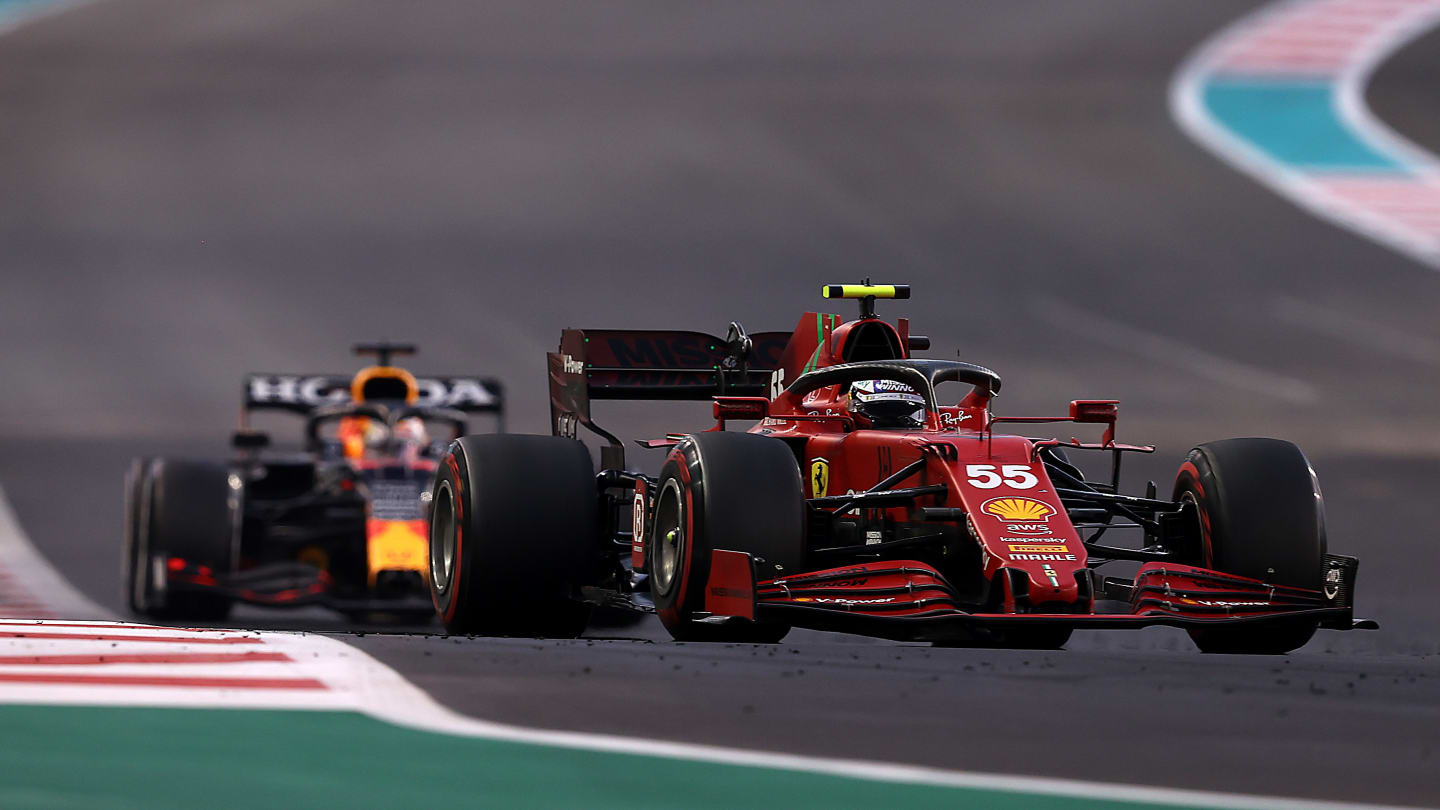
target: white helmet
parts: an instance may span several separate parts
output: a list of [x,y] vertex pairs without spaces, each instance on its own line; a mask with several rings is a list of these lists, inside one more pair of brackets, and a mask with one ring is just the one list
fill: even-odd
[[403,443],[409,443],[423,445],[428,445],[431,440],[423,419],[416,417],[407,417],[397,421],[394,427],[394,438]]
[[849,395],[849,409],[851,413],[863,417],[875,428],[912,428],[924,426],[925,416],[925,399],[911,387],[903,383],[886,379],[859,380],[851,384]]

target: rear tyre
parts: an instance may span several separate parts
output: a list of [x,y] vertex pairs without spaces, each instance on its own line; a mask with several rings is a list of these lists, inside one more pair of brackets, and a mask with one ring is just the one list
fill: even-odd
[[[1244,438],[1205,443],[1192,450],[1178,472],[1173,499],[1195,501],[1200,521],[1200,544],[1185,554],[1194,565],[1277,584],[1317,590],[1322,582],[1326,543],[1323,501],[1315,474],[1300,449],[1290,442],[1263,438]],[[1286,654],[1306,644],[1318,626],[1315,620],[1300,621],[1256,627],[1238,626],[1189,629],[1190,636],[1204,653]]]
[[227,618],[234,602],[220,593],[160,587],[155,565],[164,565],[169,558],[180,558],[192,566],[204,566],[221,575],[233,571],[238,525],[238,504],[233,504],[229,468],[219,463],[159,459],[135,462],[127,478],[126,543],[125,567],[129,586],[128,604],[135,613],[151,619],[214,622]]
[[569,638],[580,636],[587,624],[591,607],[573,598],[582,577],[600,547],[599,500],[589,450],[580,442],[553,436],[491,435],[462,437],[451,444],[440,464],[433,491],[430,530],[431,596],[448,633],[461,634]]
[[712,549],[742,551],[764,560],[756,567],[770,574],[802,570],[805,504],[799,468],[789,448],[780,441],[752,434],[715,432],[692,435],[673,449],[659,475],[654,515],[646,542],[649,580],[658,615],[673,639],[685,641],[776,643],[791,630],[784,624],[740,621],[719,625],[698,621],[696,615],[704,609],[704,590],[709,574]]

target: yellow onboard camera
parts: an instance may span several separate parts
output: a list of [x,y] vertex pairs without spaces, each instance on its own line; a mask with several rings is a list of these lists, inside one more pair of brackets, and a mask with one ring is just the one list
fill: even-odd
[[910,299],[910,285],[873,285],[868,278],[862,284],[846,284],[826,285],[822,287],[822,295],[828,299],[858,299],[860,303],[860,315],[862,319],[875,317],[874,303],[878,299]]
[[908,299],[910,295],[910,285],[873,285],[868,284],[847,284],[825,285],[822,289],[822,293],[825,298],[854,299],[874,298],[879,299]]

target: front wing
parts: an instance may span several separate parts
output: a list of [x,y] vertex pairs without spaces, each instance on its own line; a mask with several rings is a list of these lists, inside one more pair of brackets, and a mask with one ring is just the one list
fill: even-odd
[[950,585],[936,569],[919,561],[892,561],[861,564],[756,582],[749,556],[739,552],[715,551],[705,599],[710,621],[771,620],[811,629],[846,632],[898,640],[931,641],[981,640],[1004,635],[1007,629],[1042,625],[1078,629],[1121,629],[1162,625],[1185,628],[1225,625],[1277,625],[1313,621],[1332,629],[1374,629],[1374,622],[1354,619],[1351,599],[1357,565],[1353,558],[1330,555],[1321,591],[1272,585],[1256,580],[1190,566],[1155,562],[1142,566],[1133,582],[1105,580],[1092,589],[1098,598],[1081,613],[978,613],[962,610]]

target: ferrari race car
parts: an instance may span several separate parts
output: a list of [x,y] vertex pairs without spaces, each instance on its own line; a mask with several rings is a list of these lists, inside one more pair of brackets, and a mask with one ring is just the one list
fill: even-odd
[[[1231,439],[1196,446],[1181,464],[1169,498],[1119,493],[1121,458],[1155,449],[1115,441],[1118,402],[1076,400],[1060,418],[1004,417],[991,412],[1002,379],[987,367],[913,356],[930,341],[875,316],[876,299],[909,298],[908,287],[870,284],[825,286],[827,298],[859,299],[859,319],[807,312],[792,333],[748,334],[734,322],[724,340],[695,332],[567,330],[549,361],[554,436],[466,436],[451,444],[436,476],[430,537],[431,595],[451,633],[575,636],[584,629],[589,605],[650,606],[676,640],[775,642],[795,626],[941,644],[1060,648],[1077,628],[1181,627],[1206,652],[1285,653],[1306,643],[1318,628],[1374,627],[1352,616],[1357,559],[1328,553],[1322,502],[1313,471],[1296,445],[1273,439]],[[623,444],[592,420],[590,401],[713,399],[714,429],[641,442],[669,453],[657,477],[626,469]],[[1006,434],[1004,426],[1086,422],[1105,428],[1097,444]],[[1110,454],[1109,480],[1090,480],[1070,458],[1085,451]],[[604,439],[599,475],[577,433],[581,426]],[[1102,569],[1118,562],[1137,570],[1129,577],[1104,575]],[[725,430],[734,419],[756,422],[746,433]]]
[[[414,354],[413,345],[374,344],[356,346],[355,353],[376,355],[379,363],[348,376],[253,374],[246,378],[240,429],[232,436],[236,457],[224,462],[152,458],[136,460],[127,479],[123,573],[129,606],[138,615],[158,619],[219,621],[236,601],[280,607],[321,604],[356,618],[374,613],[429,620],[434,616],[427,585],[429,501],[437,460],[450,440],[467,432],[470,413],[492,414],[497,430],[503,430],[503,391],[496,380],[463,377],[419,378],[391,363],[392,356]],[[271,410],[304,416],[303,446],[296,452],[268,452],[269,434],[249,428],[252,412]]]

